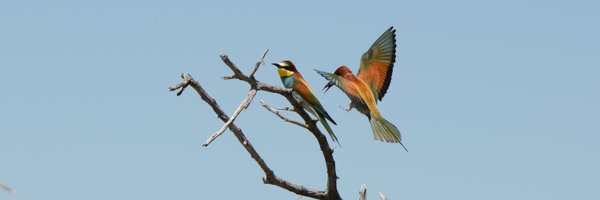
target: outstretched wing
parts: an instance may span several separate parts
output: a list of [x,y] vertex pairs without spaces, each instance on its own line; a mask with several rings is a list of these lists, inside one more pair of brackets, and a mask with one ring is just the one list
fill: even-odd
[[391,81],[395,58],[396,48],[395,29],[391,27],[383,33],[361,57],[360,66],[357,76],[360,79],[366,82],[371,88],[374,95],[380,102],[388,90]]

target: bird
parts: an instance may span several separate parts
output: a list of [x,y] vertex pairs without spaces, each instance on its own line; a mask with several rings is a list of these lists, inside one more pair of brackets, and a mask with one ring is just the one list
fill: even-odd
[[343,65],[336,69],[334,73],[330,73],[314,69],[315,71],[329,81],[323,89],[326,93],[334,84],[348,96],[351,101],[350,106],[347,111],[355,108],[369,119],[373,134],[375,140],[391,143],[400,143],[405,150],[408,151],[402,142],[401,135],[397,127],[385,119],[381,114],[377,107],[377,103],[383,99],[389,87],[392,78],[392,74],[395,61],[396,46],[395,30],[392,26],[378,38],[362,56],[360,60],[360,65],[356,77],[347,66]]
[[331,117],[321,104],[320,102],[311,88],[292,62],[288,60],[285,60],[278,63],[271,63],[278,68],[277,71],[285,88],[292,89],[292,94],[304,109],[316,116],[321,123],[329,134],[333,141],[339,143],[337,144],[341,146],[335,134],[327,122],[327,120],[335,125],[338,125]]

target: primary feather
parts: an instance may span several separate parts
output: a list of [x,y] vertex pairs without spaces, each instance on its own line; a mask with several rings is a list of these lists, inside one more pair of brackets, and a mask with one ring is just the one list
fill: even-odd
[[389,87],[391,81],[395,59],[396,48],[395,29],[392,26],[381,35],[361,57],[359,70],[357,74],[358,78],[366,82],[371,87],[375,97],[380,101],[383,99]]

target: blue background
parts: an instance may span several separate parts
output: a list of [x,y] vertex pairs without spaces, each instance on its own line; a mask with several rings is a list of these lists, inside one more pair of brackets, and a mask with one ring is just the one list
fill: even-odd
[[[229,131],[207,148],[201,147],[202,142],[223,124],[191,89],[178,98],[166,88],[180,82],[179,75],[183,72],[192,74],[228,113],[232,113],[246,95],[247,84],[237,81],[224,81],[219,77],[232,74],[217,56],[224,52],[243,70],[248,72],[265,49],[270,49],[266,63],[289,59],[295,62],[338,125],[333,128],[344,147],[335,149],[341,195],[346,199],[356,199],[361,184],[367,184],[370,200],[382,191],[391,199],[600,199],[600,146],[600,80],[600,38],[600,4],[596,1],[465,1],[319,1],[293,2],[271,1],[100,1],[4,1],[0,3],[0,179],[15,190],[15,195],[0,191],[0,199],[34,200],[39,199],[79,200],[112,199],[296,199],[296,195],[276,187],[262,184],[262,172]],[[343,64],[357,70],[359,57],[382,32],[391,26],[397,27],[397,60],[390,89],[379,107],[385,117],[399,127],[409,152],[404,152],[400,146],[374,141],[366,118],[355,111],[348,114],[337,107],[348,103],[348,99],[336,88],[323,95],[319,89],[327,82],[311,69],[331,71]],[[257,103],[261,98],[274,107],[288,106],[284,98],[262,92],[236,122],[278,175],[293,182],[322,190],[326,184],[324,162],[313,136],[300,128],[283,122]],[[259,80],[279,86],[280,81],[273,66],[265,65],[256,73]]]

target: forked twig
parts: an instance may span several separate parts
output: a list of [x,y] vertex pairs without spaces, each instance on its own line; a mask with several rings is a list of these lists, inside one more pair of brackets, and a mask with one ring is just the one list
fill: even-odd
[[290,123],[295,124],[304,128],[309,128],[308,125],[305,124],[287,117],[282,114],[276,109],[273,108],[268,105],[262,100],[258,101],[269,111],[273,113],[280,118],[285,122],[289,122]]
[[[218,137],[224,133],[224,132],[234,120],[238,117],[242,110],[248,109],[247,108],[252,101],[256,94],[256,88],[253,87],[249,92],[246,97],[227,122],[223,125],[221,129],[220,129],[208,138],[202,146],[206,147],[207,146]],[[254,79],[253,75],[254,75],[260,66],[264,61],[264,59],[269,50],[270,49],[266,49],[265,51],[259,59],[250,75],[250,79]],[[233,78],[233,76],[229,77],[225,76],[227,77],[223,77],[223,79],[228,80]],[[235,68],[235,66],[232,62],[228,62]],[[237,72],[241,73],[240,69],[233,72]]]

